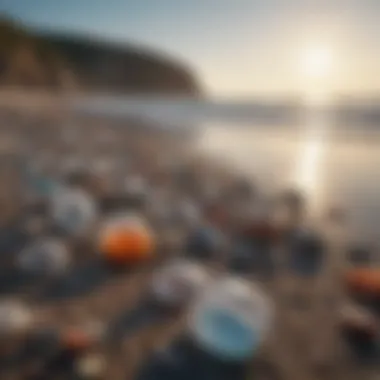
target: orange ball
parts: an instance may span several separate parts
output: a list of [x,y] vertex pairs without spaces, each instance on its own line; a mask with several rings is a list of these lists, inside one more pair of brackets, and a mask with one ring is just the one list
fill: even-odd
[[119,223],[109,226],[101,237],[100,246],[101,251],[110,263],[121,265],[138,263],[146,260],[151,256],[154,249],[154,239],[151,233],[143,224],[131,222],[129,223]]
[[380,296],[380,269],[368,268],[357,268],[351,270],[346,273],[345,278],[345,284],[348,290],[349,291],[358,294],[377,296]]

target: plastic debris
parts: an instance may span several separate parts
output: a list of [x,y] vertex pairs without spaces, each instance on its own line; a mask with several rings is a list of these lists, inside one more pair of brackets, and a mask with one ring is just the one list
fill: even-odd
[[56,191],[51,200],[51,213],[54,223],[64,232],[70,235],[80,235],[86,232],[96,219],[97,215],[97,208],[95,203],[91,196],[82,190],[78,189],[62,188]]
[[264,341],[271,327],[273,312],[271,303],[261,290],[249,282],[236,277],[229,277],[217,281],[207,289],[197,302],[190,316],[190,329],[195,339],[201,347],[226,360],[246,360],[253,356]]
[[109,262],[118,265],[133,264],[145,261],[153,255],[155,247],[155,238],[153,233],[147,225],[144,220],[135,215],[124,215],[115,215],[107,220],[100,229],[99,248],[101,252]]
[[60,240],[53,238],[45,238],[37,241],[26,247],[20,254],[18,258],[18,265],[20,269],[30,274],[39,275],[51,276],[63,274],[69,268],[71,261],[70,254],[64,243]]
[[9,335],[11,336],[15,334],[26,332],[33,324],[33,315],[31,311],[24,305],[16,301],[7,301],[9,300],[0,302],[0,336],[4,337]]

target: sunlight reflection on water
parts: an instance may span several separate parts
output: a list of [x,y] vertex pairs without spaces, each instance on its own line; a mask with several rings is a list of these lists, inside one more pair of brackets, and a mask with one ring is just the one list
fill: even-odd
[[293,128],[280,126],[271,128],[256,126],[249,128],[237,125],[221,124],[205,124],[199,139],[199,149],[203,152],[231,163],[237,169],[255,178],[260,185],[276,190],[291,185],[299,186],[309,195],[312,209],[322,212],[330,206],[337,205],[348,209],[348,229],[353,239],[360,234],[363,238],[380,242],[376,226],[380,223],[380,183],[378,179],[380,163],[380,150],[371,133],[359,132],[360,141],[356,139],[346,141],[344,132],[340,138],[333,135],[337,126],[325,115],[311,112],[306,114],[300,125]]

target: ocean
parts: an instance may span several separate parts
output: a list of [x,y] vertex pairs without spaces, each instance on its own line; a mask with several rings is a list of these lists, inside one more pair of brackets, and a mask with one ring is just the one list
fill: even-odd
[[83,111],[116,116],[137,117],[148,119],[163,128],[171,129],[186,128],[191,131],[194,139],[194,148],[205,154],[218,159],[256,181],[260,187],[274,191],[295,186],[307,194],[311,208],[316,215],[320,216],[331,207],[340,207],[346,210],[348,235],[353,240],[380,242],[377,227],[380,223],[380,118],[374,117],[373,113],[343,111],[337,107],[307,107],[292,103],[287,104],[214,101],[179,99],[162,99],[100,97],[87,100],[76,101],[75,106]]

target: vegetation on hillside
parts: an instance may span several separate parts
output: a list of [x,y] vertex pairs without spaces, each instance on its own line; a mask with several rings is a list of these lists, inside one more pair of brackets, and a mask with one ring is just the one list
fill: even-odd
[[55,35],[46,33],[37,35],[9,20],[0,18],[0,86],[14,86],[44,88],[56,90],[67,89],[75,89],[81,91],[90,91],[128,93],[154,93],[196,95],[200,92],[198,84],[190,70],[179,64],[155,54],[127,46],[121,46],[84,37]]

